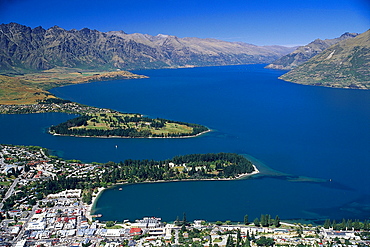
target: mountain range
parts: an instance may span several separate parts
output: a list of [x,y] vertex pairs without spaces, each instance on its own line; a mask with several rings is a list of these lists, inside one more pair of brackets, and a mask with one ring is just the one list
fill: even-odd
[[[352,33],[345,33],[338,38],[321,40],[317,39],[305,46],[298,47],[270,46],[260,46],[239,42],[230,42],[214,39],[186,38],[160,34],[155,36],[140,33],[128,34],[122,31],[102,32],[86,28],[79,30],[66,30],[57,26],[46,29],[40,27],[32,28],[15,23],[0,24],[0,74],[18,76],[35,72],[66,71],[73,69],[80,74],[82,70],[89,71],[110,71],[140,69],[175,68],[201,66],[213,66],[247,64],[270,63],[267,68],[291,70],[279,78],[287,81],[303,84],[336,87],[370,89],[370,30],[362,34]],[[39,75],[35,74],[29,81],[39,80]]]
[[228,42],[214,39],[184,38],[168,35],[161,35],[153,36],[145,34],[128,34],[122,31],[102,32],[86,28],[79,30],[66,30],[57,26],[46,29],[40,27],[32,28],[15,23],[0,24],[0,71],[4,74],[16,74],[51,69],[57,67],[78,68],[85,69],[114,70],[121,69],[126,70],[137,69],[174,68],[182,67],[226,65],[269,63],[294,50],[294,48],[279,46],[259,46],[238,42]]
[[366,89],[370,89],[370,30],[369,30],[355,37],[342,40],[326,49],[299,66],[293,69],[280,77],[280,79],[301,84],[321,86],[345,88]]
[[355,37],[359,34],[357,33],[349,33],[347,32],[338,37],[339,38],[320,40],[322,39],[317,39],[306,45],[298,47],[295,51],[284,56],[283,56],[272,63],[266,66],[266,68],[276,69],[283,70],[290,70],[306,62],[311,58],[315,56],[331,46],[339,42],[340,41]]

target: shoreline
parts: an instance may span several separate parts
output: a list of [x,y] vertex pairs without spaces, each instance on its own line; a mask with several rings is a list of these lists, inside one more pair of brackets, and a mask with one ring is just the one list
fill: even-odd
[[54,136],[62,136],[73,137],[92,138],[98,138],[111,139],[109,138],[116,139],[124,138],[127,139],[141,139],[169,139],[174,138],[172,139],[183,138],[190,138],[197,137],[204,134],[213,131],[210,129],[206,130],[208,131],[204,131],[195,135],[185,136],[181,136],[175,137],[177,136],[171,137],[159,137],[154,136],[148,137],[136,137],[118,136],[87,136],[71,135],[67,135],[54,133],[50,133],[48,130],[48,133]]
[[86,214],[86,218],[91,221],[93,217],[92,217],[91,213],[96,203],[98,198],[99,198],[101,194],[106,188],[102,187],[100,187],[99,186],[98,191],[95,195],[95,196],[92,197],[92,202],[87,207]]
[[92,198],[92,202],[88,207],[86,214],[86,216],[91,222],[93,217],[92,217],[91,213],[95,207],[97,201],[104,190],[108,189],[122,185],[133,185],[137,184],[154,183],[166,183],[177,182],[198,181],[229,181],[247,179],[245,178],[250,177],[256,175],[260,173],[260,171],[255,164],[252,164],[255,170],[253,172],[249,173],[239,174],[237,177],[233,178],[222,178],[202,179],[186,179],[178,180],[180,179],[172,180],[164,180],[150,181],[146,181],[134,183],[130,183],[126,182],[122,183],[117,183],[107,188],[101,187],[98,188],[98,193]]

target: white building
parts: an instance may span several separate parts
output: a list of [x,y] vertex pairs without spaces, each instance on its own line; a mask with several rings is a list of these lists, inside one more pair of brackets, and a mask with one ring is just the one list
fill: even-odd
[[46,226],[45,222],[32,222],[28,223],[28,224],[25,229],[28,230],[43,230],[47,227]]
[[54,194],[50,194],[46,197],[51,198],[80,198],[81,196],[82,191],[81,189],[77,189],[75,190],[66,190],[59,193]]

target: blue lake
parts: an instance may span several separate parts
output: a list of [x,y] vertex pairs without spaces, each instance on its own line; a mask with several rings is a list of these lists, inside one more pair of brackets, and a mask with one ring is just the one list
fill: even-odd
[[[0,115],[1,126],[0,135],[1,143],[36,145],[47,147],[65,159],[79,159],[86,162],[103,162],[129,159],[166,159],[177,155],[193,153],[230,152],[249,155],[257,159],[262,174],[247,180],[232,181],[183,182],[130,185],[120,191],[116,188],[106,190],[97,202],[96,213],[103,213],[103,219],[110,220],[134,219],[146,216],[157,216],[169,221],[186,212],[189,219],[201,218],[209,220],[228,220],[242,221],[245,214],[253,218],[266,213],[273,215],[277,214],[282,218],[369,218],[370,211],[370,91],[338,89],[298,85],[276,79],[284,72],[264,69],[262,65],[244,65],[240,66],[210,67],[186,69],[134,71],[151,77],[147,79],[100,82],[56,88],[50,91],[60,97],[88,105],[109,108],[125,112],[136,112],[151,116],[206,125],[214,131],[196,138],[180,139],[111,139],[64,137],[51,136],[45,132],[48,126],[59,123],[75,116],[63,114]],[[296,176],[301,176],[300,181],[293,181]]]

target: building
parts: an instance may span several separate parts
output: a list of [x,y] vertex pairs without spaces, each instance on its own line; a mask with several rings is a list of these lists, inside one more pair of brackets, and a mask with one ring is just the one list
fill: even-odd
[[132,236],[137,236],[142,234],[142,229],[140,228],[131,228],[129,232],[129,235]]

